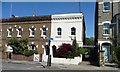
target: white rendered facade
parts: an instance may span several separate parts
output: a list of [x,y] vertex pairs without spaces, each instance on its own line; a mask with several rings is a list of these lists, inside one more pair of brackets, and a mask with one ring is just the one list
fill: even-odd
[[[63,44],[61,43],[67,43],[72,44],[73,39],[76,38],[77,42],[79,45],[79,46],[83,46],[83,39],[84,37],[83,38],[84,34],[83,36],[84,32],[83,34],[84,30],[83,26],[84,28],[83,23],[83,14],[81,13],[74,13],[70,14],[64,14],[52,15],[51,18],[52,16],[51,27],[51,38],[53,38],[53,40],[51,40],[50,46],[50,50],[51,58],[53,54],[52,55],[53,51],[52,53],[52,47],[54,44],[57,48],[61,45]],[[71,30],[73,27],[75,29],[75,34],[74,31],[72,31]],[[61,30],[60,31],[56,30],[59,28],[61,28]],[[60,32],[61,31],[61,34],[58,34],[58,32]],[[72,32],[73,32],[74,33],[70,33]]]

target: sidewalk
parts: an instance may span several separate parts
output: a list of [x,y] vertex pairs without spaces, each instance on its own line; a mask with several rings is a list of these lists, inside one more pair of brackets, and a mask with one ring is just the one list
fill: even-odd
[[[79,65],[71,65],[73,64],[69,65],[63,64],[58,64],[52,63],[51,66],[47,66],[47,63],[45,62],[40,62],[28,61],[24,61],[12,60],[6,61],[8,60],[2,60],[5,62],[12,63],[25,64],[40,64],[40,66],[42,66],[44,68],[52,70],[117,70],[119,69],[115,66],[111,67],[109,63],[108,62],[107,66],[101,67],[94,66],[89,64],[89,62],[84,62],[84,61]],[[114,63],[113,65],[115,65]]]

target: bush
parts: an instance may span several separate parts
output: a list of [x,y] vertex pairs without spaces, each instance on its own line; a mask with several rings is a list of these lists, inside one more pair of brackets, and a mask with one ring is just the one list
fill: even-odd
[[120,46],[118,46],[114,48],[115,54],[117,58],[117,59],[120,63]]
[[61,45],[56,51],[55,57],[64,58],[66,58],[71,57],[69,58],[73,57],[73,49],[71,45],[69,44],[65,44],[65,43]]
[[30,56],[34,54],[34,53],[37,54],[38,54],[38,51],[36,50],[25,50],[23,54],[26,56]]
[[27,44],[28,44],[28,40],[27,39],[19,40],[16,38],[11,38],[8,43],[8,45],[10,45],[13,49],[13,54],[23,54],[24,51],[28,49]]
[[81,47],[78,47],[77,50],[77,56],[80,56],[80,54],[85,54],[86,49]]

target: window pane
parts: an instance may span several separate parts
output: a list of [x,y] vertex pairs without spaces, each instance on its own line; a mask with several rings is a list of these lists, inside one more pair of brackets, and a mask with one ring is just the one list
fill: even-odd
[[43,28],[43,35],[46,35],[46,28]]
[[62,29],[61,28],[57,28],[57,31],[58,35],[62,35],[61,34]]
[[33,36],[35,34],[33,30],[32,33]]
[[9,29],[9,35],[12,35],[12,29]]
[[109,30],[104,30],[104,34],[109,34]]
[[76,35],[76,30],[73,26],[71,29],[71,35]]
[[104,6],[104,10],[110,10],[110,8],[106,6],[105,8]]
[[104,4],[103,8],[104,6],[104,10],[110,10],[110,2],[104,2],[103,6]]
[[109,34],[110,32],[109,33],[110,29],[110,24],[108,23],[104,23],[103,27],[104,33],[105,34]]
[[32,32],[32,36],[33,34],[34,36],[35,32],[34,28],[31,28]]
[[111,4],[108,2],[104,2],[104,6],[109,6]]
[[43,31],[43,35],[46,35],[46,31]]
[[109,29],[110,27],[109,23],[104,23],[103,29],[104,28],[105,29]]

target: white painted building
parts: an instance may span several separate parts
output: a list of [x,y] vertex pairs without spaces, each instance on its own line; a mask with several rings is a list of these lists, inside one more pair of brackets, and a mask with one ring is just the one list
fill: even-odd
[[52,47],[54,44],[57,48],[61,45],[63,44],[61,43],[67,43],[72,44],[73,39],[76,38],[77,42],[79,45],[79,46],[83,46],[84,42],[85,34],[85,30],[84,17],[82,13],[72,13],[70,14],[62,14],[52,15],[51,18],[52,16],[51,25],[51,38],[53,38],[53,40],[51,40],[50,47],[50,53],[52,58],[53,56]]

